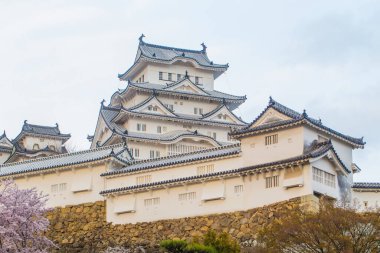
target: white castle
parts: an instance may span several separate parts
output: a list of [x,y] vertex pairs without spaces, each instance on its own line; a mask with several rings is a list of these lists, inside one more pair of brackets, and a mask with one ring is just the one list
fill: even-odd
[[374,207],[380,199],[378,192],[380,188],[380,183],[353,183],[353,174],[361,170],[352,160],[353,149],[364,148],[363,138],[353,138],[328,127],[305,112],[299,113],[270,98],[269,103],[260,115],[249,124],[232,112],[246,100],[245,96],[227,94],[214,89],[214,81],[228,69],[228,64],[216,64],[208,58],[206,47],[202,42],[202,50],[192,50],[148,44],[141,35],[134,64],[123,74],[119,75],[120,80],[126,81],[126,88],[113,94],[108,105],[102,102],[94,135],[87,137],[91,142],[91,150],[68,153],[63,145],[71,136],[61,133],[57,125],[53,127],[33,125],[25,122],[19,135],[12,142],[4,133],[0,138],[0,173],[2,179],[11,178],[22,188],[34,187],[49,195],[48,206],[54,207],[106,200],[107,221],[118,224],[186,217],[250,209],[298,197],[308,200],[324,195],[337,200],[358,198],[365,208]]

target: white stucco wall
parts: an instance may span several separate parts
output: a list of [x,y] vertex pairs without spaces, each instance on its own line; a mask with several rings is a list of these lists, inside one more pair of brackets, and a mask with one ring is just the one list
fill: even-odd
[[[19,187],[23,189],[35,188],[43,193],[48,195],[47,207],[52,207],[72,205],[103,200],[103,197],[98,193],[104,189],[104,179],[99,176],[102,173],[106,171],[106,164],[92,164],[84,164],[83,167],[79,168],[68,169],[63,171],[52,172],[48,174],[33,175],[29,176],[15,177],[14,180]],[[90,180],[91,189],[86,191],[78,192],[71,191],[79,184],[87,183]],[[66,184],[66,189],[61,191],[52,192],[52,185],[58,185],[58,190],[60,184]]]
[[353,202],[358,205],[359,209],[364,211],[367,210],[376,209],[380,208],[380,191],[370,191],[366,190],[362,191],[358,190],[353,190],[352,194],[353,198]]

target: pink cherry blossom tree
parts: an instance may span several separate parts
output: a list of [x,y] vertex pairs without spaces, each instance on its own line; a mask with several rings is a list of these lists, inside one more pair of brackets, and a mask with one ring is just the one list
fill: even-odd
[[48,219],[43,216],[48,210],[45,206],[47,200],[47,196],[38,193],[36,189],[19,189],[13,181],[0,181],[0,253],[6,252],[13,253],[29,253],[33,252],[38,253],[43,253],[48,252],[48,249],[54,246],[50,240],[44,236],[44,232],[48,229],[49,223]]

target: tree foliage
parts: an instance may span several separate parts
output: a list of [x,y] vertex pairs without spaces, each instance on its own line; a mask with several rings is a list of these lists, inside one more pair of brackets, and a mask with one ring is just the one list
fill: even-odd
[[301,207],[286,211],[281,217],[276,219],[260,231],[258,239],[260,244],[267,252],[278,253],[343,253],[371,253],[380,252],[380,217],[378,212],[359,213],[355,208],[347,206],[338,206],[322,198],[319,209],[312,211]]
[[38,192],[34,189],[20,189],[11,181],[0,181],[0,252],[19,253],[29,253],[33,252],[38,253],[45,253],[49,248],[53,246],[53,243],[44,236],[44,232],[48,229],[49,221],[43,216],[47,210],[45,206],[47,199],[47,197]]
[[194,239],[191,243],[183,240],[165,240],[160,243],[160,247],[170,253],[236,253],[240,252],[240,248],[237,242],[236,242],[226,233],[217,234],[215,231],[210,231],[201,239]]

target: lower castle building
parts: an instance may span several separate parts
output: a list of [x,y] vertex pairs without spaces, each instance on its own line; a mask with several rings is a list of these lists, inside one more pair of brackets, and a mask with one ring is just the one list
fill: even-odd
[[[214,89],[214,80],[227,70],[229,64],[215,64],[208,58],[205,44],[200,51],[155,45],[144,42],[142,36],[139,41],[139,47],[134,64],[118,78],[127,82],[127,88],[116,92],[107,106],[102,102],[94,135],[87,137],[91,142],[91,150],[67,153],[63,146],[69,135],[61,134],[57,126],[55,130],[25,123],[21,136],[11,141],[4,134],[0,140],[0,149],[3,165],[0,165],[0,178],[12,178],[22,188],[35,187],[49,196],[48,207],[54,207],[106,200],[107,221],[119,224],[158,220],[246,210],[297,197],[318,197],[324,195],[336,200],[352,200],[356,198],[366,207],[377,206],[379,184],[353,183],[353,174],[361,171],[351,158],[353,150],[365,147],[364,138],[355,138],[331,129],[305,112],[299,113],[270,98],[269,102],[260,115],[248,124],[233,112],[247,97],[222,93]],[[23,140],[23,154],[16,146],[20,145],[19,140]],[[49,149],[43,150],[42,139]]]

